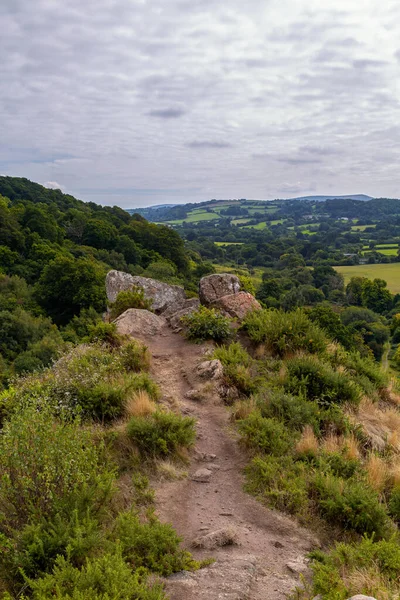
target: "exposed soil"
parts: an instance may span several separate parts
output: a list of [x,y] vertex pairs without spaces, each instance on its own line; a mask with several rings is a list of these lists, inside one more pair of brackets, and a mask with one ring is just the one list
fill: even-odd
[[[185,398],[185,393],[202,383],[196,374],[196,367],[205,357],[205,353],[210,346],[192,344],[166,326],[159,335],[144,340],[153,356],[152,374],[160,386],[165,400],[173,400],[184,414],[195,417],[197,421],[197,440],[190,458],[189,475],[186,479],[155,484],[157,511],[162,521],[171,522],[183,540],[184,544],[196,558],[214,557],[215,562],[213,566],[198,571],[194,574],[182,573],[169,578],[166,586],[172,600],[245,600],[280,600],[286,597],[299,582],[299,571],[306,571],[305,556],[315,543],[315,537],[286,516],[268,509],[243,491],[243,469],[247,460],[245,453],[240,447],[229,420],[229,411],[216,396],[202,402]],[[200,536],[227,527],[235,530],[240,544],[208,550],[192,548],[193,541]],[[195,482],[191,477],[199,468],[206,468],[213,472],[208,483]]]

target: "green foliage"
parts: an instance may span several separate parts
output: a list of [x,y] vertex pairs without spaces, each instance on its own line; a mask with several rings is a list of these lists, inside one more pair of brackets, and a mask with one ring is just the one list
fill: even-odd
[[285,455],[293,445],[294,437],[281,422],[274,418],[265,418],[255,412],[250,414],[247,418],[238,422],[239,430],[243,438],[244,443],[249,447],[260,452],[278,456]]
[[181,319],[186,329],[186,336],[190,339],[197,341],[202,341],[210,339],[219,342],[223,341],[230,337],[231,333],[230,324],[230,320],[215,310],[201,306],[198,310],[188,315],[186,315]]
[[151,310],[152,300],[146,299],[144,294],[144,290],[137,286],[133,286],[131,290],[120,291],[114,303],[110,304],[110,315],[112,320],[116,319],[120,315],[127,310],[131,308]]
[[249,276],[244,275],[240,275],[239,278],[241,289],[241,290],[249,293],[254,296],[255,296],[256,292],[256,289],[254,284],[252,280]]
[[112,473],[106,471],[99,476],[100,451],[92,442],[90,432],[80,428],[76,422],[54,422],[50,410],[45,407],[38,411],[36,407],[28,407],[23,410],[16,412],[4,426],[0,442],[0,471],[2,484],[0,492],[0,502],[2,507],[8,507],[0,524],[1,530],[6,533],[35,519],[48,518],[58,513],[68,513],[73,507],[84,506],[85,498],[92,498],[93,505],[100,509],[111,492]]
[[391,492],[388,504],[389,512],[391,516],[395,522],[400,523],[400,486],[396,485]]
[[246,470],[247,474],[247,480],[246,489],[264,501],[270,506],[279,510],[298,515],[305,515],[308,510],[308,506],[307,483],[305,473],[305,466],[301,463],[297,463],[289,456],[284,457],[266,456],[257,456],[252,461]]
[[39,279],[36,289],[36,297],[41,305],[57,324],[65,324],[82,310],[92,308],[100,313],[105,307],[105,291],[104,282],[106,271],[103,266],[90,259],[84,258],[76,258],[60,255],[49,263],[44,269]]
[[347,529],[351,529],[361,534],[375,535],[378,539],[387,535],[389,519],[385,508],[379,501],[378,495],[363,482],[351,479],[346,480],[330,475],[317,475],[313,482],[316,503],[321,514],[330,522],[335,525],[340,525]]
[[118,334],[116,325],[113,323],[108,323],[100,321],[92,325],[88,325],[89,332],[87,337],[89,342],[96,343],[104,344],[111,347],[117,347],[121,346],[123,340],[122,336]]
[[398,577],[400,566],[400,547],[396,539],[376,541],[372,538],[364,537],[361,541],[352,543],[338,543],[328,554],[320,551],[312,553],[313,561],[311,567],[313,571],[311,598],[320,593],[325,600],[345,600],[353,595],[362,594],[379,598],[396,598],[400,592]]
[[56,414],[80,415],[84,418],[108,422],[123,415],[126,401],[135,391],[144,390],[155,400],[158,396],[158,387],[146,372],[137,372],[148,368],[149,358],[147,351],[137,342],[132,342],[115,349],[109,346],[90,345],[77,347],[68,354],[61,357],[53,367],[38,375],[31,375],[20,380],[16,386],[0,394],[0,406],[5,414],[12,412],[29,400],[39,403],[46,401]]
[[268,418],[274,417],[291,429],[301,432],[305,425],[310,425],[315,433],[319,433],[321,428],[321,423],[324,415],[320,408],[315,402],[306,400],[301,397],[289,395],[278,389],[279,390],[269,390],[265,398],[262,394],[257,395],[257,404],[262,416]]
[[360,389],[345,372],[334,371],[328,364],[322,362],[315,357],[311,356],[306,356],[292,359],[287,361],[288,376],[284,387],[290,392],[296,394],[302,394],[309,400],[316,400],[321,404],[341,404],[345,403],[356,404],[361,400]]
[[250,394],[256,389],[257,383],[257,379],[251,369],[253,362],[250,356],[238,341],[226,346],[221,346],[215,349],[214,353],[214,357],[220,360],[224,368],[224,375],[228,385],[234,386],[242,393],[246,395]]
[[178,452],[180,448],[192,446],[195,438],[194,419],[171,413],[157,411],[151,415],[144,417],[135,417],[130,420],[127,426],[127,433],[129,438],[137,447],[142,455],[152,458],[160,456],[164,457]]
[[113,535],[119,542],[123,557],[135,570],[143,567],[164,576],[168,576],[175,572],[192,568],[194,563],[188,552],[180,548],[180,539],[171,525],[159,521],[154,515],[150,514],[147,521],[143,522],[135,512],[128,512],[119,514],[116,520]]
[[161,600],[165,598],[161,585],[156,583],[148,585],[143,573],[139,572],[134,573],[119,552],[112,554],[105,554],[99,557],[88,558],[81,569],[76,567],[67,559],[60,556],[57,560],[52,573],[36,580],[28,579],[27,583],[32,591],[32,600],[109,600],[117,598],[121,600]]
[[313,353],[321,352],[325,349],[327,342],[323,332],[313,323],[308,318],[303,311],[299,310],[291,313],[285,313],[281,311],[268,310],[250,312],[245,318],[243,323],[243,327],[248,333],[251,340],[257,343],[264,343],[272,355],[282,357],[302,350]]

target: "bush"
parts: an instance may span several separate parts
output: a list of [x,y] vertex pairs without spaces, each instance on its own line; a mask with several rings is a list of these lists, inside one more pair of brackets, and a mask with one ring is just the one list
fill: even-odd
[[311,598],[320,593],[325,600],[345,600],[357,594],[363,594],[381,599],[390,600],[399,596],[400,588],[398,576],[400,569],[400,547],[396,539],[375,542],[372,538],[365,537],[359,542],[350,544],[346,543],[338,543],[330,553],[324,553],[320,551],[312,553],[313,562],[311,566],[313,573]]
[[201,306],[199,310],[184,316],[181,320],[186,328],[186,334],[187,338],[200,342],[210,339],[219,342],[223,341],[230,337],[231,333],[230,324],[230,320],[214,309],[212,309]]
[[77,422],[54,422],[51,411],[43,405],[39,412],[34,406],[15,413],[9,422],[5,424],[0,439],[0,476],[2,483],[0,491],[0,502],[2,507],[8,507],[0,523],[0,531],[7,533],[32,521],[52,517],[57,514],[70,515],[71,510],[86,504],[97,511],[102,507],[110,495],[113,478],[112,472],[105,470],[100,448],[94,446],[90,431],[80,428]]
[[273,508],[287,512],[291,514],[306,515],[308,508],[307,485],[305,470],[305,465],[301,463],[295,463],[290,456],[281,457],[269,456],[255,457],[246,470],[247,480],[246,489]]
[[310,425],[316,435],[320,432],[321,411],[319,407],[315,402],[306,400],[302,398],[290,395],[281,390],[268,390],[266,396],[257,395],[257,404],[263,417],[269,418],[273,417],[276,418],[290,428],[300,432],[303,430],[305,425]]
[[88,341],[96,343],[105,344],[112,348],[116,348],[121,346],[123,340],[122,336],[118,334],[116,326],[114,323],[106,323],[101,321],[93,325],[89,325],[89,330]]
[[214,351],[214,357],[220,360],[224,367],[224,374],[227,384],[231,386],[235,386],[240,392],[246,395],[250,395],[256,389],[258,382],[251,369],[253,362],[250,356],[240,343],[236,342],[226,346],[221,346]]
[[120,514],[117,518],[113,534],[120,544],[123,556],[134,570],[143,567],[164,576],[168,576],[173,573],[192,568],[195,564],[189,553],[180,548],[180,539],[171,525],[166,523],[162,523],[153,515],[147,522],[142,522],[136,513],[129,512]]
[[7,415],[19,405],[34,399],[40,404],[45,401],[51,406],[56,414],[67,413],[73,416],[78,414],[85,418],[108,422],[122,415],[128,398],[136,391],[144,390],[155,400],[159,395],[158,387],[146,373],[127,372],[149,364],[149,356],[146,349],[135,341],[116,349],[95,345],[78,347],[60,359],[52,368],[45,371],[39,376],[30,376],[19,380],[18,385],[0,394],[0,412]]
[[150,585],[146,583],[146,579],[141,572],[134,573],[119,553],[114,554],[106,554],[100,557],[88,558],[82,568],[78,569],[62,556],[57,559],[53,572],[37,580],[27,580],[32,593],[32,600],[109,600],[113,599],[126,600],[161,600],[165,598],[161,584],[155,583]]
[[194,419],[170,413],[158,411],[151,415],[144,417],[136,417],[131,419],[127,426],[127,433],[132,442],[137,446],[142,455],[151,457],[166,456],[177,452],[180,448],[191,446],[195,438]]
[[238,427],[245,444],[250,448],[265,453],[271,454],[277,456],[281,456],[287,453],[293,445],[294,437],[282,423],[274,418],[265,418],[255,411],[245,419],[238,422]]
[[322,352],[326,348],[327,342],[323,332],[313,323],[312,323],[301,309],[290,313],[286,313],[282,311],[270,310],[262,310],[248,313],[243,322],[242,326],[248,333],[251,340],[257,343],[264,343],[269,351],[275,356],[283,357],[298,352],[302,350],[307,352],[314,353]]
[[327,363],[323,363],[314,357],[308,356],[296,358],[287,361],[288,376],[285,385],[286,390],[292,393],[298,394],[302,394],[309,400],[317,400],[319,403],[326,404],[332,403],[341,404],[347,403],[356,404],[360,401],[361,395],[359,388],[345,372],[334,371]]
[[317,474],[312,485],[315,495],[316,504],[320,512],[330,523],[341,526],[346,529],[351,529],[358,533],[370,535],[375,534],[377,538],[382,538],[387,534],[389,521],[387,513],[384,507],[379,501],[378,495],[363,483],[352,479],[345,480],[334,476]]
[[144,290],[141,288],[136,286],[132,286],[132,289],[119,292],[115,301],[109,305],[111,319],[114,320],[124,312],[131,308],[151,310],[152,300],[145,298]]
[[389,512],[391,516],[395,522],[400,523],[400,486],[398,485],[393,488],[390,496],[388,504]]

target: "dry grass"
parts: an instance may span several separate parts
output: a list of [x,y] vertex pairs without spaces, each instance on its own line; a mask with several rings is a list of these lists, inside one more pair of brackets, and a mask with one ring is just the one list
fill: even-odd
[[188,473],[170,460],[166,459],[164,460],[158,460],[156,463],[156,468],[157,474],[161,481],[170,481],[179,480],[183,479],[187,477]]
[[367,475],[368,482],[373,489],[379,493],[381,493],[385,488],[388,482],[389,476],[389,471],[387,463],[380,457],[375,454],[370,454],[365,464]]
[[307,425],[304,429],[301,437],[296,445],[296,452],[299,454],[316,454],[319,449],[319,443],[311,427],[312,426]]
[[345,575],[344,580],[346,586],[350,588],[355,594],[360,593],[383,600],[393,600],[399,598],[399,590],[379,571],[378,567],[369,567],[371,568],[356,569],[352,570],[349,574]]
[[349,459],[359,459],[361,454],[358,442],[354,436],[349,436],[347,437],[330,434],[323,440],[322,444],[322,448],[325,452],[330,453],[334,453],[338,452],[341,453]]
[[232,410],[231,419],[234,421],[245,419],[253,412],[258,409],[257,408],[256,402],[254,398],[249,398],[251,399],[239,400],[233,405]]
[[140,417],[147,416],[155,412],[156,408],[156,404],[145,390],[139,390],[128,399],[125,406],[125,413],[128,418],[135,417]]
[[400,411],[394,407],[386,408],[380,407],[379,403],[373,402],[365,396],[360,403],[357,413],[350,413],[350,418],[353,422],[361,424],[373,448],[383,451],[388,444],[396,451],[400,451]]

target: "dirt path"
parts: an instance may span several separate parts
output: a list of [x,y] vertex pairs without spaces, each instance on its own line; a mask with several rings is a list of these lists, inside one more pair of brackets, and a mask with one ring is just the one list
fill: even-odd
[[[185,393],[200,383],[195,369],[204,358],[205,347],[189,343],[166,327],[161,335],[145,340],[153,356],[152,374],[159,384],[165,397],[178,401],[182,413],[195,417],[197,421],[197,439],[189,467],[189,475],[186,479],[156,484],[156,500],[157,512],[162,520],[171,522],[184,541],[185,546],[192,551],[196,558],[214,557],[215,564],[192,574],[188,573],[178,574],[168,580],[167,587],[171,600],[282,600],[299,582],[298,570],[305,570],[304,557],[312,546],[314,537],[282,514],[267,509],[243,491],[243,469],[246,459],[229,424],[229,411],[220,403],[212,400],[203,402],[185,399]],[[206,551],[193,549],[191,544],[195,538],[222,528],[234,528],[240,544]],[[200,483],[191,478],[199,468],[208,468],[212,473],[209,483]]]

